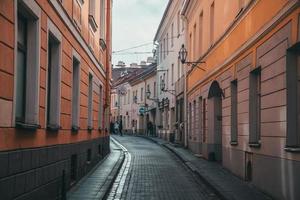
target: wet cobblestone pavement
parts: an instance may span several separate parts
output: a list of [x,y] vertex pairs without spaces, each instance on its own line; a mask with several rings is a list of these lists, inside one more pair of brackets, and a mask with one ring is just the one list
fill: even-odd
[[118,136],[112,136],[116,139],[128,150],[127,157],[113,187],[108,199],[148,200],[160,200],[158,199],[167,200],[194,200],[214,200],[219,199],[213,192],[190,171],[171,153],[162,147],[143,138],[138,137],[126,136],[122,137]]

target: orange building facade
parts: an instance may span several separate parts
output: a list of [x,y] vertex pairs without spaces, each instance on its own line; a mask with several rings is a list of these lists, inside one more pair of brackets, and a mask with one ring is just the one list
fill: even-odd
[[300,158],[299,103],[299,76],[300,68],[299,59],[300,31],[299,27],[300,19],[299,1],[294,0],[238,0],[234,1],[208,0],[199,1],[193,0],[186,0],[181,13],[187,22],[187,39],[188,61],[201,61],[205,62],[190,70],[187,76],[187,90],[188,136],[187,145],[193,152],[203,155],[206,159],[218,161],[226,168],[241,178],[252,183],[258,188],[277,199],[300,199],[300,192],[297,188],[300,183]]
[[0,40],[0,185],[1,199],[14,199],[18,198],[31,199],[53,199],[60,196],[83,176],[109,152],[109,137],[107,126],[109,122],[111,74],[111,0],[1,0],[0,5],[0,25],[1,29]]

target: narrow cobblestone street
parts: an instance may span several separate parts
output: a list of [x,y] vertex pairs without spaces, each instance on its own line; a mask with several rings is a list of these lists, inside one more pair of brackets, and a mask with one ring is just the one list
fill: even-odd
[[[140,137],[124,136],[125,137],[116,136],[112,136],[117,140],[126,148],[131,155],[131,162],[129,171],[126,176],[126,180],[123,184],[123,191],[121,195],[121,199],[129,199],[133,200],[148,199],[186,199],[190,200],[195,199],[199,200],[202,199],[219,199],[205,184],[201,182],[186,168],[180,162],[172,153],[160,146],[152,142]],[[112,199],[117,199],[116,197],[112,197]]]

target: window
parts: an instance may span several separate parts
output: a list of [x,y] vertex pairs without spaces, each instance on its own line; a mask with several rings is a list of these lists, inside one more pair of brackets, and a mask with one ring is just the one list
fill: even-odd
[[163,46],[164,45],[160,44],[160,62],[162,62],[163,50]]
[[91,158],[92,154],[91,149],[88,149],[87,152],[87,163],[88,165],[91,161]]
[[163,56],[164,54],[163,58],[165,59],[166,55],[166,42],[164,37],[163,42]]
[[177,16],[177,37],[181,36],[180,35],[180,11],[178,11]]
[[106,39],[105,35],[106,27],[106,10],[105,5],[106,7],[105,0],[101,0],[100,5],[101,3],[100,8],[100,35],[101,39],[105,40]]
[[40,10],[38,6],[35,6],[36,9],[27,6],[27,2],[23,2],[22,5],[20,2],[17,6],[18,11],[17,16],[18,23],[17,32],[17,38],[16,71],[16,94],[15,99],[16,103],[15,108],[15,123],[18,127],[34,129],[38,128],[38,121],[39,97],[38,93],[39,89],[39,71],[40,65],[39,61],[40,55],[40,45],[39,41],[40,35],[39,26]]
[[27,49],[27,21],[23,17],[18,14],[18,41],[17,62],[17,87],[16,110],[16,122],[25,122],[25,116],[26,94],[26,77],[27,67],[26,63]]
[[99,129],[102,129],[103,127],[103,103],[104,102],[103,95],[103,88],[101,84],[99,87],[99,108],[98,119]]
[[96,32],[98,27],[96,22],[95,19],[96,10],[95,12],[96,5],[95,2],[96,4],[95,0],[89,0],[89,13],[88,20],[89,18],[89,23],[93,31]]
[[73,0],[73,20],[76,26],[79,30],[81,29],[82,13],[82,7],[83,1],[81,0]]
[[300,146],[300,134],[299,130],[300,118],[299,114],[300,112],[300,82],[299,78],[300,66],[299,62],[300,58],[299,43],[294,46],[287,51],[286,65],[287,93],[287,127],[286,146],[286,150],[293,151],[295,147],[296,152]]
[[172,64],[171,69],[171,84],[174,85],[174,64]]
[[160,94],[162,94],[162,87],[163,81],[162,76],[160,76]]
[[235,80],[231,82],[231,144],[233,145],[237,144],[237,132],[238,128],[237,119],[237,80]]
[[198,126],[199,135],[201,136],[203,132],[202,123],[203,120],[202,119],[203,115],[202,117],[202,108],[203,110],[202,105],[203,103],[202,98],[202,97],[199,97],[198,106],[198,115],[199,117],[197,121],[198,123],[199,128]]
[[168,56],[169,51],[169,36],[167,32],[167,37],[166,41],[167,43],[166,44],[167,48],[166,46],[167,50],[166,51],[168,52],[166,52]]
[[75,183],[73,182],[76,182],[77,176],[77,156],[78,155],[75,154],[71,155],[71,159],[70,170],[70,179],[71,185]]
[[192,34],[193,33],[190,33],[189,38],[189,51],[191,52],[189,56],[190,60],[192,60],[193,56],[192,57],[193,54],[193,50],[192,52],[193,48]]
[[203,99],[202,110],[202,126],[203,142],[206,142],[206,99]]
[[202,55],[203,37],[203,13],[202,11],[199,17],[199,46],[198,44],[199,48],[199,55]]
[[175,46],[174,45],[174,25],[172,22],[171,29],[171,47]]
[[92,29],[90,25],[89,28],[89,38],[88,42],[90,42],[88,44],[91,51],[94,52],[95,50],[95,33]]
[[61,56],[61,46],[60,42],[52,32],[49,32],[48,41],[48,69],[47,96],[47,129],[55,131],[59,129],[60,119],[60,78],[61,66],[60,67],[61,60],[60,62]]
[[250,133],[249,138],[249,145],[252,146],[260,146],[260,124],[261,104],[261,72],[260,68],[257,68],[250,73],[250,89],[249,93],[250,97],[250,100],[249,107],[250,105],[249,112],[250,125],[249,129]]
[[211,5],[210,10],[210,41],[211,45],[213,44],[214,40],[214,19],[215,21],[214,17],[215,19],[214,12],[214,5],[215,7],[214,1]]
[[72,87],[72,129],[74,130],[78,130],[79,124],[79,109],[80,103],[79,105],[80,99],[79,101],[80,85],[80,64],[78,60],[74,57],[73,58],[73,62]]
[[180,79],[181,75],[180,62],[181,62],[180,59],[177,59],[177,67],[178,81]]
[[92,113],[93,111],[93,75],[91,74],[89,74],[88,95],[88,129],[91,130],[93,125]]
[[146,92],[150,91],[151,93],[150,89],[150,85],[148,84],[147,84],[147,88]]
[[156,97],[156,82],[154,82],[153,85],[153,97]]
[[140,98],[142,102],[143,100],[144,88],[141,88],[141,91]]
[[195,44],[199,44],[197,42],[197,40],[196,36],[197,38],[196,31],[197,26],[198,25],[194,24],[193,31],[193,58],[195,61],[197,53],[197,49],[196,49],[198,45]]

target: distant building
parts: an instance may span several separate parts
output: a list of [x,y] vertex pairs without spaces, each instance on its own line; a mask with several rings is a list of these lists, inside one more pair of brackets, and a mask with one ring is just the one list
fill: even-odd
[[0,23],[2,31],[0,35],[0,166],[0,199],[61,199],[62,189],[68,190],[109,152],[109,135],[107,131],[110,111],[111,43],[111,0],[62,0],[0,0]]
[[293,199],[300,199],[299,181],[300,173],[299,154],[300,150],[299,111],[299,73],[300,69],[299,58],[300,33],[299,28],[299,1],[280,0],[276,1],[258,0],[240,0],[234,1],[212,0],[186,0],[182,8],[182,14],[186,20],[186,31],[188,58],[188,62],[206,61],[189,71],[187,83],[188,105],[187,109],[188,121],[188,146],[195,154],[201,154],[204,158],[217,161],[236,175],[252,184],[276,199],[288,200]]
[[157,130],[159,137],[169,140],[173,140],[176,139],[176,141],[183,144],[184,143],[183,130],[179,130],[177,124],[184,121],[183,117],[184,115],[183,109],[179,113],[179,102],[183,102],[184,96],[183,91],[180,93],[175,91],[175,86],[178,81],[184,82],[184,69],[178,57],[178,53],[181,47],[181,45],[185,43],[185,35],[184,22],[181,17],[180,12],[183,1],[177,0],[170,0],[165,11],[154,38],[154,43],[158,44],[156,52],[156,58],[158,59],[157,74],[157,89],[159,101],[159,105],[157,111],[157,120],[158,118]]

